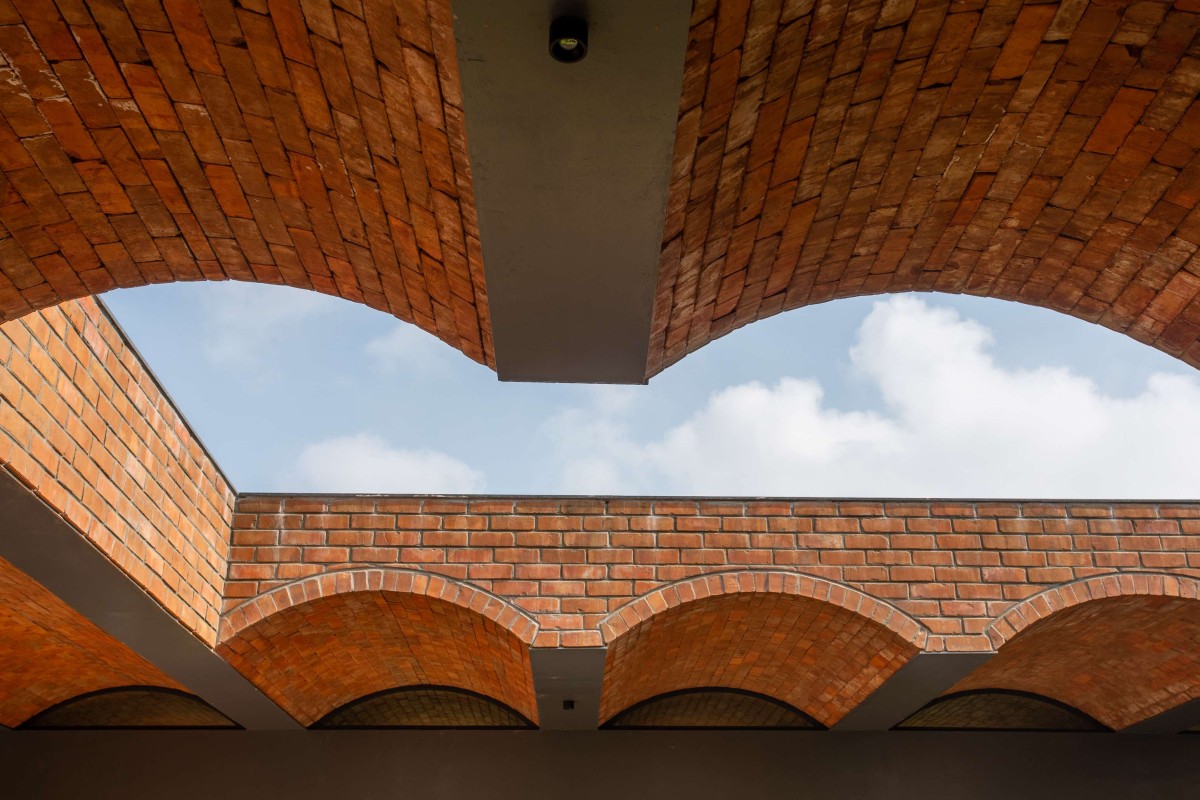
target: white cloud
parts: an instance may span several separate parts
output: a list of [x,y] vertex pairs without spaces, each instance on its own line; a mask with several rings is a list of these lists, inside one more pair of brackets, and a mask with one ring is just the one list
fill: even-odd
[[398,321],[387,334],[369,340],[365,347],[366,354],[383,370],[389,372],[401,369],[415,369],[426,371],[437,369],[446,365],[451,354],[447,346],[433,335],[418,328],[412,324]]
[[368,493],[476,493],[482,491],[484,483],[483,474],[463,462],[438,451],[396,448],[377,436],[359,434],[326,439],[305,447],[298,458],[296,472],[288,482],[289,490],[296,489],[296,480],[301,491]]
[[228,281],[212,284],[200,296],[205,318],[204,355],[214,365],[246,371],[260,370],[268,364],[271,349],[297,338],[307,320],[333,309],[338,301],[314,292],[294,288]]
[[1200,479],[1200,380],[1184,375],[1153,374],[1139,393],[1128,398],[1106,394],[1092,380],[1063,368],[1011,369],[998,365],[990,355],[991,333],[978,323],[908,295],[877,302],[861,326],[850,356],[855,373],[876,387],[882,399],[881,411],[844,410],[827,406],[818,382],[788,377],[771,386],[753,382],[716,391],[691,417],[659,434],[639,439],[631,432],[629,403],[596,402],[590,407],[568,409],[547,422],[543,431],[557,443],[563,491],[688,494],[1075,497],[1195,497]]

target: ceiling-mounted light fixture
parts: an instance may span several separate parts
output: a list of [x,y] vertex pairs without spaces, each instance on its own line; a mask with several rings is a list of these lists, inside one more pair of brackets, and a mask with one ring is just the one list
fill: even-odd
[[550,55],[556,60],[563,63],[575,63],[580,61],[587,55],[588,45],[588,29],[586,21],[576,17],[564,16],[556,19],[550,25],[549,48]]

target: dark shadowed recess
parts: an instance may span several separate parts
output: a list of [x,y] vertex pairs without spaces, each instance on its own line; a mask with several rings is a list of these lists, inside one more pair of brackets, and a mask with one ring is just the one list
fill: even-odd
[[510,730],[535,728],[532,722],[511,708],[484,695],[453,687],[423,685],[397,688],[375,693],[350,702],[331,712],[310,727],[317,729],[502,729]]
[[135,686],[104,689],[68,699],[35,715],[19,727],[24,730],[116,729],[240,729],[238,725],[196,696],[175,690],[151,686]]
[[824,730],[824,726],[793,706],[763,694],[721,687],[680,690],[659,695],[640,702],[619,713],[603,725],[604,729],[645,730],[698,729],[815,730]]
[[1057,732],[1110,732],[1111,729],[1074,707],[1037,694],[1007,690],[983,690],[956,693],[937,698],[896,726],[894,730],[942,730]]

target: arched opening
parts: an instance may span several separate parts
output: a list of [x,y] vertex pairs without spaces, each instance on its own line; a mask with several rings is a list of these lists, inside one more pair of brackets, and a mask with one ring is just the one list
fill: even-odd
[[[528,648],[537,626],[500,599],[455,581],[396,570],[371,569],[336,572],[285,585],[227,613],[218,651],[245,676],[306,727],[351,704],[409,687],[434,686],[463,690],[501,704],[527,720],[537,720]],[[378,712],[389,702],[382,699],[373,705]],[[391,697],[393,707],[403,698]]]
[[771,698],[827,727],[832,726],[917,653],[927,631],[897,609],[844,586],[808,576],[781,573],[747,572],[699,577],[660,589],[614,612],[601,627],[609,646],[604,675],[600,717],[604,725],[645,701],[683,690],[728,689]]
[[987,633],[998,647],[998,654],[958,683],[950,693],[1003,690],[1040,695],[1073,708],[1117,731],[1200,696],[1200,653],[1194,645],[1200,638],[1200,607],[1196,580],[1182,576],[1128,573],[1117,576],[1101,576],[1057,587],[1018,604],[993,624]]

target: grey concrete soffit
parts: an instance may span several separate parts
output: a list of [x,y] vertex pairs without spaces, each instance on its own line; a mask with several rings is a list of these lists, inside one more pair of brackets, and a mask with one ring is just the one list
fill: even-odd
[[[468,140],[499,379],[509,381],[644,383],[651,321],[692,0],[615,0],[569,3],[546,0],[454,0],[453,10]],[[560,64],[548,55],[549,22],[568,11],[589,23],[589,54],[577,64]]]
[[888,730],[948,690],[964,677],[990,659],[995,653],[919,653],[896,672],[861,704],[856,707],[833,727],[832,731],[883,731]]

